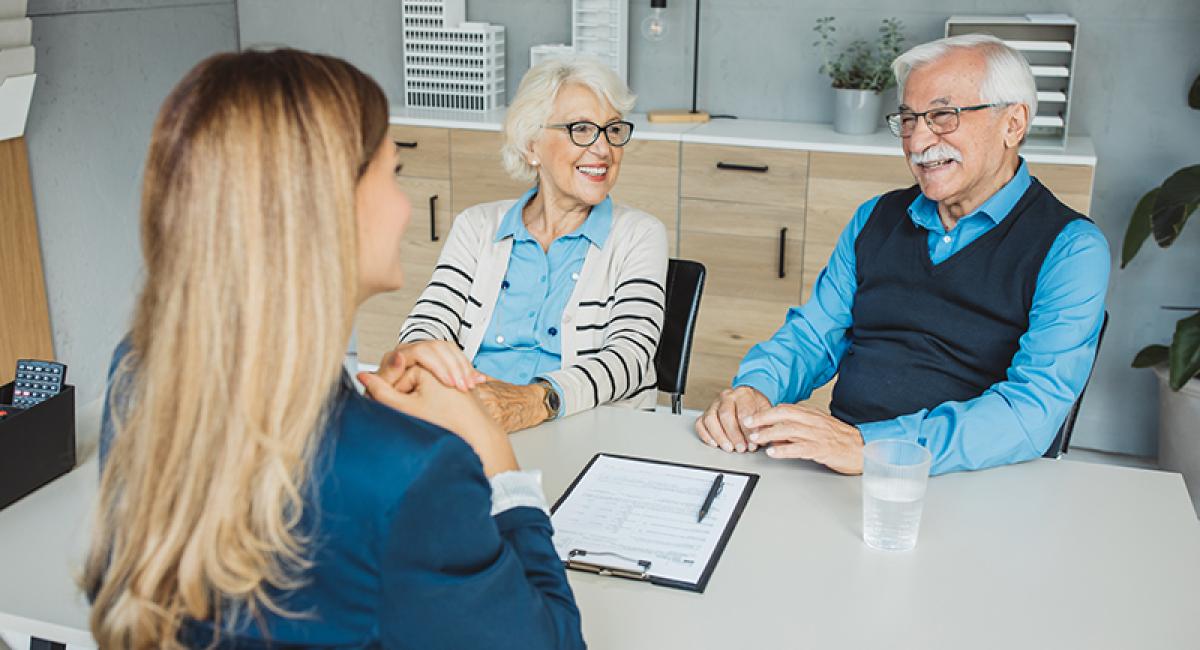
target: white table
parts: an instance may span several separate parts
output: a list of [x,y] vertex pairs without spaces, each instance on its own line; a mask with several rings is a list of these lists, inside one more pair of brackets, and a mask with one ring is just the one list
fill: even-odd
[[[591,647],[599,649],[748,648],[1190,648],[1200,647],[1200,527],[1178,474],[1044,459],[1023,465],[931,478],[918,548],[905,554],[874,551],[861,543],[861,482],[802,462],[772,460],[762,455],[732,455],[705,447],[693,438],[690,418],[602,408],[512,436],[522,466],[543,469],[546,492],[553,502],[596,451],[606,451],[756,472],[762,477],[703,595],[577,572],[569,572]],[[0,629],[87,646],[87,608],[71,583],[97,482],[94,454],[77,470],[0,514]]]

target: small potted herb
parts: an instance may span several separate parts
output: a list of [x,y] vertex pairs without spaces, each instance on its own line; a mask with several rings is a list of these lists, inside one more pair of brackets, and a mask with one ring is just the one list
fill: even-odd
[[822,56],[821,73],[829,75],[836,95],[834,128],[838,133],[853,134],[873,134],[882,124],[881,112],[882,102],[881,93],[895,84],[890,64],[901,54],[905,38],[902,32],[903,25],[897,18],[882,19],[877,42],[873,45],[862,39],[855,40],[845,50],[835,54],[836,48],[834,17],[818,18],[814,29],[819,38],[814,44]]

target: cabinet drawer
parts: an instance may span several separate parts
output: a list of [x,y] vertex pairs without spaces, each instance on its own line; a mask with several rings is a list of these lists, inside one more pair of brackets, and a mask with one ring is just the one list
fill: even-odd
[[451,151],[451,179],[454,190],[451,206],[455,214],[477,204],[506,199],[518,199],[530,186],[512,179],[501,165],[500,150],[503,140],[502,134],[497,132],[456,130],[450,133]]
[[642,210],[661,220],[668,229],[669,254],[675,254],[676,230],[678,217],[679,147],[678,143],[638,140],[634,139],[626,145],[617,183],[612,192],[614,202]]
[[1071,208],[1085,215],[1089,215],[1094,167],[1089,166],[1036,163],[1028,163],[1029,172],[1045,185],[1058,199]]
[[799,151],[686,143],[683,147],[682,194],[685,197],[802,207],[805,203],[806,187],[808,175],[808,152]]
[[415,127],[392,125],[389,129],[389,137],[398,145],[400,161],[403,166],[401,172],[401,176],[421,177],[439,179],[449,179],[449,137],[447,129],[441,128]]
[[839,237],[860,205],[875,196],[893,190],[910,186],[915,182],[902,156],[825,153],[813,153],[810,160],[808,197],[804,249],[804,285],[803,297],[806,301],[811,293],[811,287],[819,273],[827,264]]

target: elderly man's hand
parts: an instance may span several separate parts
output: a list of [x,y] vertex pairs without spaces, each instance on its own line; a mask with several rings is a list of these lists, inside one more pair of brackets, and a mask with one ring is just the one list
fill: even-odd
[[861,474],[863,465],[862,450],[864,442],[859,429],[813,408],[795,404],[783,404],[748,417],[743,422],[749,434],[749,440],[754,444],[771,446],[766,452],[773,458],[801,458],[815,461],[843,474]]
[[721,448],[730,452],[755,451],[759,445],[746,439],[742,423],[744,419],[759,412],[770,408],[770,402],[760,391],[747,386],[740,386],[736,388],[724,390],[713,403],[696,421],[695,429],[699,438],[708,445]]

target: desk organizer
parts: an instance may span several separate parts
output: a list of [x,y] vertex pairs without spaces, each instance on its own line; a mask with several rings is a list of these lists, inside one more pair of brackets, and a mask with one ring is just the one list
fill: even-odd
[[[75,391],[73,386],[67,384],[60,393],[28,409],[0,421],[0,510],[10,505],[73,469],[75,465]],[[10,404],[13,396],[13,382],[0,387],[0,403]]]

